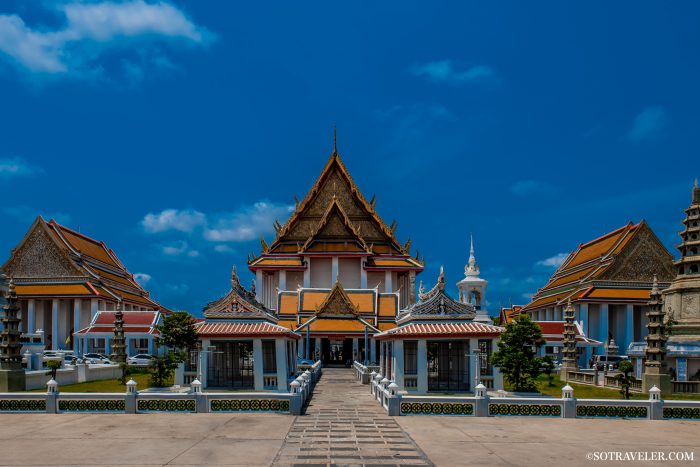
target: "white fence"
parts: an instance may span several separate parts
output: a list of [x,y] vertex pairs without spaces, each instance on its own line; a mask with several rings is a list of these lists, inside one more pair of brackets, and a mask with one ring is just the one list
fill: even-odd
[[[121,371],[118,365],[86,364],[79,364],[75,365],[70,365],[57,370],[56,375],[56,380],[60,386],[92,381],[121,378]],[[25,371],[26,390],[45,388],[47,383],[51,378],[49,370],[44,369],[40,370]]]
[[521,398],[517,397],[490,397],[484,384],[478,384],[475,396],[406,395],[398,393],[398,386],[374,370],[366,376],[366,367],[355,366],[356,375],[363,384],[369,384],[370,392],[391,416],[408,415],[448,415],[485,417],[492,416],[525,416],[571,418],[622,418],[655,420],[670,419],[700,420],[700,401],[661,400],[659,388],[651,388],[649,400],[577,399],[573,397],[573,389],[567,385],[562,390],[562,398],[544,397]]
[[58,381],[50,380],[46,383],[47,393],[0,393],[0,413],[16,412],[23,413],[39,412],[46,413],[69,413],[73,412],[118,413],[180,412],[203,413],[248,412],[277,412],[297,415],[301,413],[304,404],[312,394],[315,385],[321,375],[322,368],[320,360],[290,382],[291,391],[287,393],[273,392],[201,392],[201,383],[197,380],[192,381],[190,393],[157,393],[137,391],[137,383],[130,379],[125,393],[60,393]]

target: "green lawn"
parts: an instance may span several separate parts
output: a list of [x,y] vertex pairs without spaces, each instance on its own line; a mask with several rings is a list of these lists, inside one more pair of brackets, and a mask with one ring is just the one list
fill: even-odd
[[[94,381],[63,386],[59,386],[59,392],[99,393],[122,393],[126,392],[126,386],[120,384],[119,379],[106,380]],[[137,390],[142,390],[150,387],[150,375],[146,373],[137,373],[127,377],[133,379],[137,382]],[[46,389],[36,389],[31,392],[46,392]]]
[[[574,390],[574,397],[584,399],[622,399],[619,390],[573,383],[569,383]],[[562,393],[561,388],[567,385],[556,376],[553,377],[553,386],[549,386],[545,376],[540,376],[537,380],[537,390],[541,393],[555,397],[561,397]],[[673,394],[663,396],[663,399],[672,400],[700,400],[700,395]],[[630,399],[646,400],[649,398],[648,394],[630,392]]]

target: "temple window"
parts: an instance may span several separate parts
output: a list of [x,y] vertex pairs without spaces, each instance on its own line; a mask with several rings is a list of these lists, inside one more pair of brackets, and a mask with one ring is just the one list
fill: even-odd
[[216,341],[216,352],[212,353],[208,361],[207,375],[208,387],[232,388],[237,389],[254,389],[253,350],[253,341]]
[[404,341],[404,375],[417,375],[417,353],[418,341]]
[[310,286],[313,288],[328,288],[332,287],[331,279],[332,263],[331,258],[311,258],[309,262],[310,274]]
[[276,373],[276,348],[274,340],[262,340],[263,360],[263,373],[267,374],[270,373]]
[[428,391],[465,391],[469,390],[469,348],[468,341],[461,340],[457,341],[428,341],[427,345],[428,355]]
[[492,340],[479,340],[479,359],[480,373],[481,375],[490,376],[493,374],[493,367],[491,363],[492,345]]

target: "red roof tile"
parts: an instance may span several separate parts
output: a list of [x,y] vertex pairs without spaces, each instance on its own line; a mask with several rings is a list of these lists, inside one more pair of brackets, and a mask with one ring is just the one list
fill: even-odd
[[498,337],[505,328],[481,323],[465,323],[456,322],[454,323],[410,323],[384,332],[375,336],[378,339],[386,338],[423,337],[444,337],[483,336],[491,336]]
[[288,328],[267,322],[237,322],[233,323],[229,322],[206,322],[198,324],[196,328],[198,333],[201,337],[243,337],[266,336],[286,336],[300,339],[299,335],[289,330]]

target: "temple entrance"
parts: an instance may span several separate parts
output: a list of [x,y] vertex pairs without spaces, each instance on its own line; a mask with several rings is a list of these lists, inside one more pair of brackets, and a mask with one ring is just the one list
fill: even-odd
[[469,348],[468,341],[427,341],[428,361],[428,391],[435,391],[446,392],[453,391],[465,391],[469,390]]
[[252,341],[216,341],[216,352],[212,353],[208,361],[207,374],[207,381],[208,387],[226,388],[235,389],[254,389],[253,358],[253,345]]
[[321,350],[323,363],[326,365],[346,365],[349,360],[352,364],[352,339],[346,338],[321,338]]

